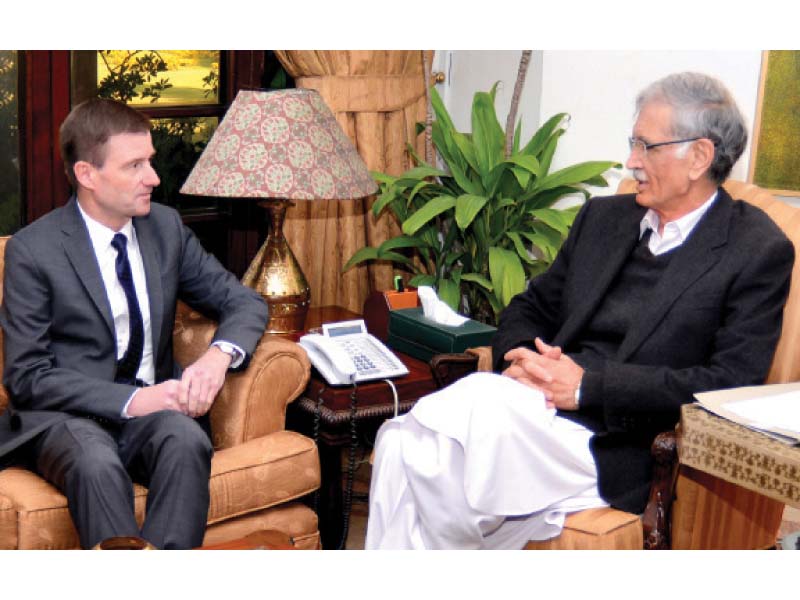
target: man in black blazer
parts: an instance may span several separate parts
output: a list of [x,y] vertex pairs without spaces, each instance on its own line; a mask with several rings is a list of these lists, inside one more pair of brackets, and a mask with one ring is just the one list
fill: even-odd
[[[675,427],[681,405],[692,401],[695,392],[764,383],[781,330],[783,306],[788,293],[795,248],[766,214],[746,202],[733,200],[721,186],[746,145],[745,123],[729,92],[717,81],[701,74],[679,73],[655,82],[640,94],[627,165],[638,182],[638,193],[590,200],[582,207],[555,262],[503,311],[493,343],[494,368],[543,394],[548,407],[556,407],[558,416],[576,423],[575,437],[588,433],[588,463],[597,489],[580,488],[583,500],[599,494],[599,500],[632,513],[644,510],[651,477],[650,444],[658,432]],[[388,499],[378,501],[385,521],[376,523],[372,547],[397,547],[395,540],[445,540],[440,547],[488,547],[486,540],[504,528],[493,515],[475,515],[476,504],[468,498],[466,515],[475,526],[422,517],[413,527],[424,533],[411,535],[392,530],[389,520],[409,508]],[[404,467],[414,493],[434,487],[425,474],[436,470],[429,465],[419,469],[406,459]],[[379,447],[375,462],[392,478],[391,458],[383,459]],[[569,513],[572,491],[551,505]],[[567,459],[562,470],[565,480],[577,472]],[[401,456],[409,456],[412,443],[407,436]],[[513,490],[493,490],[494,496],[513,495]],[[490,435],[481,431],[482,444],[488,448]],[[541,452],[558,454],[552,444]],[[458,500],[446,499],[443,503],[458,507]],[[463,447],[468,459],[476,448]],[[468,530],[479,540],[470,544]],[[517,512],[514,526],[524,520]],[[373,479],[373,490],[382,486]]]
[[[497,369],[543,391],[562,417],[577,421],[595,433],[590,445],[597,467],[599,492],[611,505],[632,512],[641,512],[646,504],[651,473],[650,444],[658,432],[673,428],[679,419],[679,405],[692,402],[694,392],[764,383],[778,340],[794,257],[794,247],[767,215],[746,202],[733,200],[721,186],[745,145],[747,131],[727,90],[710,78],[694,74],[679,74],[655,83],[639,96],[628,165],[638,182],[638,194],[589,200],[580,212],[555,263],[504,310],[492,350]],[[678,227],[668,228],[694,213],[698,221],[686,236]],[[651,249],[637,270],[637,255],[646,235]],[[681,242],[669,248],[669,235]]]
[[[0,315],[5,345],[4,382],[11,396],[11,409],[0,418],[0,456],[30,466],[64,493],[84,549],[112,536],[141,536],[159,548],[189,548],[202,544],[208,510],[211,449],[207,413],[229,369],[244,366],[265,329],[267,308],[259,295],[241,285],[215,258],[205,252],[175,210],[150,202],[151,191],[160,182],[150,163],[154,154],[149,119],[124,104],[95,98],[75,107],[62,125],[60,139],[65,168],[76,194],[68,203],[19,231],[6,244],[3,306]],[[212,346],[182,373],[172,357],[172,332],[178,298],[220,321]],[[132,479],[149,486],[145,521],[141,531],[134,520]]]

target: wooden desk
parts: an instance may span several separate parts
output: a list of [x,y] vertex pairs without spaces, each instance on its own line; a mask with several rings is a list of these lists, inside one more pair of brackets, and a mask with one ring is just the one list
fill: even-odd
[[[303,395],[289,406],[287,412],[287,427],[305,434],[317,441],[320,456],[321,478],[318,513],[321,538],[323,549],[339,548],[345,524],[343,518],[348,506],[348,489],[342,487],[342,449],[349,448],[351,461],[356,443],[372,437],[384,420],[394,415],[394,397],[390,386],[383,380],[359,384],[353,402],[351,386],[331,386],[313,370],[311,379]],[[398,394],[399,415],[410,410],[419,398],[437,390],[430,367],[427,363],[400,353],[395,353],[410,371],[408,375],[392,379]],[[319,326],[323,323],[360,318],[358,314],[340,307],[328,306],[310,309],[306,322],[307,329]]]
[[678,455],[681,463],[772,499],[796,507],[800,507],[800,448],[787,445],[758,432],[712,414],[696,405],[683,405],[678,442]]

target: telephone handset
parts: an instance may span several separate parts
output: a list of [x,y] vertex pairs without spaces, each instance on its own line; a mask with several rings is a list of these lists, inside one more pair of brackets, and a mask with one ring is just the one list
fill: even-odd
[[317,334],[308,334],[300,338],[299,343],[306,351],[311,361],[328,382],[335,385],[351,384],[355,381],[357,372],[355,364],[346,351],[330,338]]
[[344,385],[376,379],[383,379],[408,374],[408,369],[382,342],[367,332],[365,322],[360,320],[323,324],[324,335],[310,334],[301,337],[299,343],[306,351],[312,363],[331,385]]

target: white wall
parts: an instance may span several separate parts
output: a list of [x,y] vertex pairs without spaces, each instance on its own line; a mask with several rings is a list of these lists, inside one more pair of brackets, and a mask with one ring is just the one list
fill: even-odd
[[[533,54],[538,57],[529,70],[520,110],[523,121],[523,140],[531,135],[539,125],[557,112],[568,112],[572,117],[568,131],[561,139],[553,164],[554,169],[587,160],[614,160],[624,164],[628,154],[627,140],[632,128],[635,95],[647,84],[670,73],[687,70],[699,71],[718,77],[731,91],[744,115],[751,133],[755,115],[760,71],[761,51],[739,51],[585,51],[550,50]],[[436,53],[439,60],[449,59],[451,67],[442,95],[457,125],[468,131],[472,92],[487,88],[497,79],[504,81],[507,95],[497,99],[498,112],[504,125],[520,54],[514,51],[444,51]],[[747,179],[750,143],[731,175],[738,179]],[[609,178],[612,191],[627,173],[624,169]]]
[[[461,131],[471,131],[471,108],[474,94],[479,91],[489,91],[495,82],[499,82],[495,100],[496,111],[501,125],[505,128],[518,70],[521,51],[465,50],[461,51],[436,51],[433,70],[445,72],[446,82],[437,87],[456,127]],[[535,132],[539,125],[539,105],[542,95],[542,51],[533,51],[520,101],[520,111],[517,117],[523,116],[523,132],[527,131],[529,136]]]

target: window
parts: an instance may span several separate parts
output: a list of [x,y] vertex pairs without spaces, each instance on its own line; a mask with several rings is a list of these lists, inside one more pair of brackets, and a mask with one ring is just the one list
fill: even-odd
[[72,51],[71,56],[71,104],[74,105],[92,96],[106,97],[125,102],[151,117],[153,127],[152,134],[156,155],[153,164],[162,182],[154,191],[152,200],[176,207],[190,220],[191,216],[219,210],[218,202],[212,199],[180,196],[179,190],[216,128],[225,109],[225,103],[220,85],[224,54],[220,51],[188,50],[104,50],[100,51]]
[[21,221],[21,189],[20,166],[18,86],[18,59],[16,51],[0,51],[0,235],[9,235],[19,229]]

